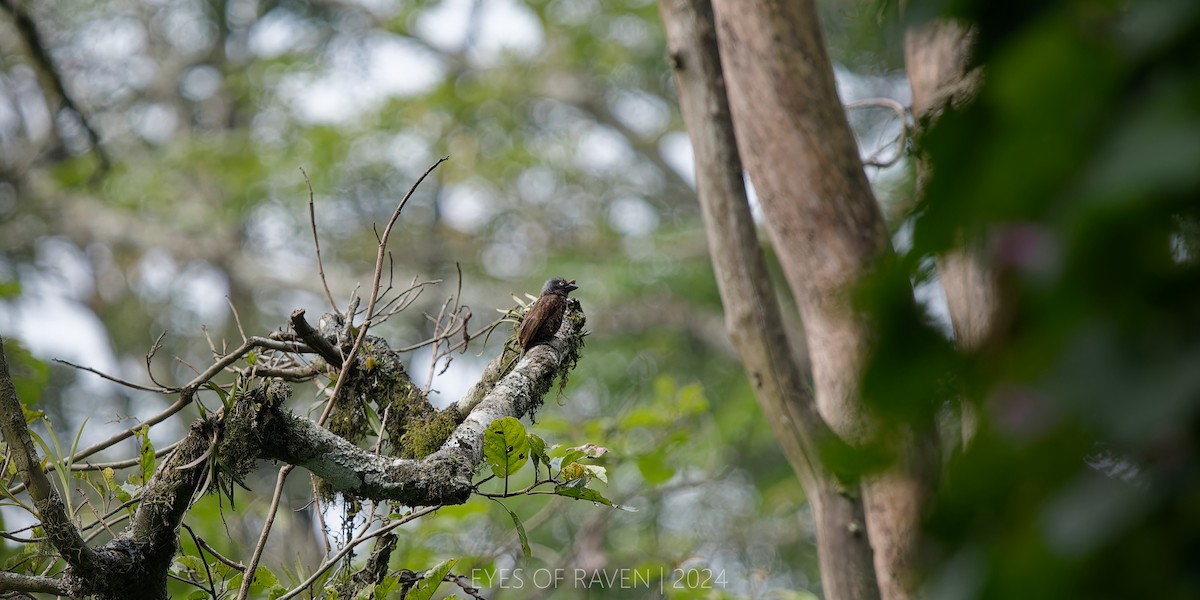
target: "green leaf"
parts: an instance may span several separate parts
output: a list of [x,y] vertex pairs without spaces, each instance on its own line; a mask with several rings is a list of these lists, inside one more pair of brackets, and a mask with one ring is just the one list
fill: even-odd
[[562,468],[560,473],[563,480],[569,482],[585,478],[590,474],[585,466],[577,462],[573,462]]
[[595,490],[584,487],[578,487],[567,484],[557,485],[554,491],[555,494],[580,500],[587,500],[608,506],[615,506],[612,502]]
[[101,473],[105,483],[106,488],[119,500],[123,503],[127,502],[132,499],[131,494],[122,487],[122,485],[117,483],[115,479],[115,471],[110,467],[103,469]]
[[175,558],[175,562],[179,566],[171,571],[180,576],[188,577],[195,573],[204,573],[204,561],[197,556],[193,555],[180,555]]
[[506,478],[521,468],[528,459],[530,450],[528,437],[524,427],[517,419],[510,417],[504,417],[493,422],[488,428],[485,434],[484,449],[485,457],[494,474],[498,477]]
[[704,394],[703,386],[698,383],[693,383],[685,386],[679,390],[676,401],[678,416],[691,415],[702,413],[708,410],[709,404],[707,399]]
[[606,498],[597,491],[593,489],[569,484],[561,484],[555,487],[554,493],[561,496],[582,500],[587,500],[599,504],[630,512],[637,512],[637,509],[634,507],[617,504]]
[[622,418],[620,427],[623,429],[630,429],[638,427],[662,427],[672,423],[676,420],[674,416],[658,407],[637,407],[632,410]]
[[144,425],[138,432],[137,435],[141,440],[140,463],[143,478],[142,482],[148,482],[153,474],[155,466],[155,450],[149,435],[149,427]]
[[207,387],[214,391],[220,398],[223,405],[228,412],[231,408],[230,394],[216,384],[211,381],[207,383]]
[[529,435],[530,458],[533,462],[534,468],[536,473],[539,463],[545,464],[549,468],[549,461],[546,452],[545,442],[541,437],[531,432]]
[[505,510],[509,515],[513,522],[519,538],[525,563],[527,564],[531,557],[531,552],[526,531],[521,520],[512,510],[497,501]]
[[400,581],[398,576],[385,576],[380,582],[373,586],[373,596],[378,600],[385,600],[393,597],[392,593]]
[[[561,452],[561,456],[554,459],[551,463],[552,468],[556,468],[560,470],[560,474],[567,476],[566,470],[573,468],[571,465],[581,458],[596,458],[607,453],[609,449],[592,444],[586,444],[581,446],[556,451],[555,453]],[[576,477],[568,477],[569,480]]]
[[587,471],[590,477],[598,479],[606,484],[608,483],[607,470],[606,468],[598,465],[583,465]]
[[430,600],[437,589],[441,584],[445,576],[457,561],[454,559],[448,559],[430,569],[422,579],[415,585],[411,589],[407,595],[405,600]]

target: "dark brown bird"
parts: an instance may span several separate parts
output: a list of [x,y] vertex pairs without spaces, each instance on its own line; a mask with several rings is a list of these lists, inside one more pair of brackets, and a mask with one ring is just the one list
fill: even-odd
[[576,290],[575,280],[568,281],[560,277],[555,277],[545,282],[540,295],[527,312],[521,323],[518,335],[520,346],[526,351],[537,345],[548,341],[553,338],[562,323],[568,301],[569,292]]

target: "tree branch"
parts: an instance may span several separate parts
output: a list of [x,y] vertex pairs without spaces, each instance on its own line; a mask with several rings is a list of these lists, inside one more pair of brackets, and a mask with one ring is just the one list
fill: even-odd
[[43,593],[61,596],[69,595],[69,588],[61,579],[50,577],[18,574],[0,570],[0,592],[12,592]]
[[4,340],[0,336],[0,430],[7,445],[13,465],[33,501],[48,539],[54,547],[72,567],[86,569],[97,563],[97,557],[84,541],[71,519],[58,493],[51,484],[42,468],[26,423],[24,412],[11,378],[3,349]]
[[577,302],[573,300],[564,323],[553,343],[541,345],[529,351],[508,374],[499,380],[458,426],[438,451],[420,460],[399,459],[364,450],[307,419],[279,410],[260,420],[263,425],[258,435],[262,445],[262,457],[304,467],[339,491],[374,500],[391,500],[412,506],[428,506],[464,503],[471,494],[475,469],[482,459],[484,430],[496,419],[507,416],[520,418],[536,409],[557,375],[582,345],[584,316]]

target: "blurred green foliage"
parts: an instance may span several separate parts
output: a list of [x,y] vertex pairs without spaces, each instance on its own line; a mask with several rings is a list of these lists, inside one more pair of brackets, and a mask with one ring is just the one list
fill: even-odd
[[1191,508],[1200,494],[1200,302],[1196,226],[1200,176],[1200,10],[1194,2],[1057,2],[1053,3],[915,2],[919,15],[945,11],[978,24],[978,58],[986,73],[977,101],[947,115],[920,139],[935,169],[926,194],[911,213],[914,247],[881,277],[878,289],[899,289],[896,280],[929,280],[928,260],[968,239],[996,263],[1003,307],[993,334],[980,349],[964,356],[951,351],[911,303],[876,301],[881,341],[866,382],[870,395],[890,416],[939,412],[965,397],[980,417],[981,428],[967,448],[949,446],[941,485],[928,521],[932,598],[1192,598],[1200,596],[1200,524]]

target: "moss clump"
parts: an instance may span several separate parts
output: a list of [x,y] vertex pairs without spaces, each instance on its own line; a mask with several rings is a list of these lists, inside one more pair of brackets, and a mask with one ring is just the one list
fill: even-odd
[[413,420],[407,424],[406,432],[401,439],[400,457],[410,459],[420,459],[431,454],[441,447],[453,432],[459,423],[463,420],[462,416],[455,407],[451,406],[445,410],[430,414],[419,420]]
[[249,381],[242,379],[235,384],[230,412],[222,419],[221,442],[219,448],[215,455],[221,467],[226,470],[228,475],[239,481],[255,467],[261,445],[257,428],[260,422],[259,415],[264,411],[280,406],[290,397],[292,392],[289,385],[282,381],[276,380],[255,388],[249,389]]
[[558,403],[562,406],[565,388],[568,382],[570,372],[576,367],[581,355],[581,351],[585,344],[584,339],[589,333],[585,328],[586,319],[580,303],[577,299],[572,298],[567,312],[566,318],[574,328],[573,338],[567,346],[567,354],[564,358],[559,374],[559,380],[557,398]]

